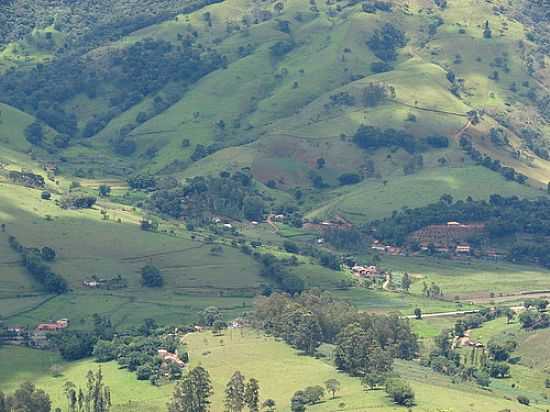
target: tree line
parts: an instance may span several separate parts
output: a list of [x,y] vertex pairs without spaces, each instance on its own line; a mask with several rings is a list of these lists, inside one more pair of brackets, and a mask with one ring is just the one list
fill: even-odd
[[65,279],[60,275],[52,271],[50,267],[46,262],[50,262],[54,260],[56,256],[55,250],[46,246],[41,249],[24,247],[14,236],[10,236],[8,240],[10,247],[21,256],[21,264],[36,281],[49,293],[62,294],[68,291],[68,285]]
[[423,139],[419,139],[403,130],[387,129],[383,129],[373,126],[361,125],[357,130],[353,137],[354,143],[363,149],[372,150],[383,148],[399,147],[411,154],[425,150],[430,147],[435,148],[444,148],[449,146],[449,137],[437,135],[429,136]]
[[482,166],[499,173],[507,180],[514,181],[521,184],[525,184],[528,178],[511,167],[503,166],[498,159],[492,159],[488,154],[483,154],[474,147],[472,143],[468,138],[463,136],[460,140],[460,145],[465,152],[475,161]]

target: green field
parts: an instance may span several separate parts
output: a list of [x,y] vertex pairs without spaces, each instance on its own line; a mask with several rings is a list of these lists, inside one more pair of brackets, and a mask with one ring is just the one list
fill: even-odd
[[541,192],[507,181],[497,174],[479,166],[469,166],[462,168],[437,168],[426,170],[411,176],[397,176],[387,180],[386,184],[379,180],[368,180],[358,185],[344,189],[337,189],[331,194],[334,199],[308,213],[307,217],[313,218],[317,217],[321,218],[338,214],[355,223],[362,223],[390,216],[393,211],[404,207],[413,208],[422,207],[439,200],[441,194],[446,193],[451,195],[456,199],[464,200],[469,196],[475,199],[488,199],[491,194],[496,193],[506,196],[517,195],[528,198],[534,198],[541,195]]
[[[306,288],[320,288],[366,312],[412,315],[417,307],[425,314],[466,311],[496,304],[518,305],[529,293],[550,291],[550,271],[541,267],[468,259],[462,260],[382,255],[381,267],[392,272],[395,281],[408,271],[413,281],[409,293],[359,287],[349,270],[335,271],[321,266],[320,251],[372,261],[369,251],[333,250],[320,232],[269,220],[282,209],[307,220],[346,220],[358,227],[406,208],[424,207],[449,193],[455,200],[488,198],[493,194],[533,199],[545,195],[550,176],[550,162],[543,152],[550,147],[548,105],[543,105],[550,86],[548,52],[536,37],[547,34],[524,7],[541,2],[453,0],[389,0],[391,11],[378,2],[224,0],[220,2],[185,0],[147,0],[151,8],[138,17],[129,8],[143,9],[140,1],[16,0],[0,12],[0,88],[10,97],[0,96],[0,223],[6,226],[0,233],[0,324],[32,327],[41,322],[68,317],[72,330],[92,330],[94,313],[108,316],[119,333],[153,319],[160,325],[195,325],[200,310],[216,305],[227,321],[253,310],[255,297],[278,284],[262,275],[261,253],[297,259],[298,264],[284,268],[302,279]],[[280,341],[251,330],[229,329],[220,337],[205,333],[186,335],[192,366],[203,365],[211,372],[215,389],[213,412],[222,411],[223,387],[235,369],[260,380],[263,398],[275,398],[280,412],[289,412],[289,399],[296,390],[336,377],[344,386],[337,398],[309,407],[307,411],[405,411],[391,403],[382,390],[365,392],[357,380],[337,372],[329,360],[304,357]],[[494,380],[487,390],[431,372],[416,361],[396,363],[396,369],[415,388],[418,412],[548,412],[550,394],[543,384],[549,373],[548,331],[527,332],[499,318],[470,333],[473,339],[486,343],[495,336],[512,335],[519,344],[511,379]],[[178,220],[152,211],[147,201],[154,191],[131,189],[127,178],[151,173],[160,190],[185,185],[186,179],[246,170],[255,185],[245,196],[262,196],[266,207],[258,225],[246,219],[244,196],[239,217],[209,216],[210,225],[194,226],[184,211]],[[17,347],[0,347],[0,389],[10,391],[27,379],[50,392],[55,406],[66,407],[61,390],[66,379],[82,384],[87,370],[98,367],[90,358],[66,364],[58,354]],[[112,363],[101,365],[113,395],[113,412],[165,411],[173,385],[153,387]],[[28,247],[52,247],[58,254],[50,269],[67,280],[69,292],[50,296],[22,267],[21,257],[8,246],[9,235]],[[407,132],[418,145],[412,150],[403,144],[363,150],[353,140],[361,124]],[[460,147],[460,137],[467,137],[477,150],[529,177],[522,186],[473,161]],[[442,329],[452,327],[457,316],[410,319],[425,355]],[[91,210],[64,210],[58,204],[78,184],[82,193],[96,196],[102,183],[113,187],[110,197],[100,198]],[[162,47],[171,50],[166,61],[173,62],[190,47],[197,64],[188,71],[180,61],[171,74],[154,65]],[[34,171],[47,179],[45,189],[33,189],[9,183],[9,171]],[[127,288],[111,290],[85,288],[83,282],[94,277],[110,279],[119,275],[127,281]],[[157,266],[163,275],[163,288],[144,288],[140,271],[148,263]],[[384,57],[371,43],[381,29],[386,52],[401,30],[405,42],[395,49],[395,56]],[[13,71],[12,82],[30,73],[41,81],[31,87],[1,83]],[[142,84],[129,88],[122,74],[127,57]],[[149,54],[133,55],[133,45],[149,40],[160,41]],[[423,297],[423,283],[440,285],[445,299]],[[41,118],[44,135],[32,144],[27,127]],[[448,147],[431,147],[424,138],[435,135],[448,137]],[[140,230],[143,217],[160,222],[157,233]],[[87,67],[73,85],[70,70],[77,59]],[[302,256],[285,252],[283,242],[290,240],[300,245]],[[383,86],[383,96],[374,103],[367,97],[373,85]],[[359,175],[358,183],[346,185],[338,178],[350,173]],[[55,60],[63,62],[52,77],[42,78]],[[54,163],[60,173],[48,179],[44,165]],[[516,396],[526,394],[532,401],[530,408],[517,404]],[[169,207],[187,211],[188,197]],[[218,54],[208,68],[200,66],[210,54]],[[119,144],[123,141],[136,147],[122,154]],[[62,377],[52,377],[52,364],[62,369]],[[41,200],[43,190],[51,192],[52,200]],[[232,230],[221,229],[224,222],[232,222]],[[491,36],[484,35],[484,25],[490,25]]]
[[[214,383],[213,411],[221,410],[225,384],[235,370],[239,370],[247,377],[255,377],[260,383],[262,399],[273,398],[277,403],[277,411],[289,412],[289,400],[293,393],[309,385],[322,385],[326,379],[335,378],[341,382],[342,389],[334,400],[327,397],[320,403],[307,409],[314,411],[329,411],[342,410],[339,404],[344,403],[343,409],[349,411],[377,410],[382,412],[399,411],[404,409],[393,405],[382,390],[365,392],[358,380],[337,372],[329,363],[300,355],[283,343],[249,330],[229,330],[222,336],[216,337],[208,333],[191,334],[185,337],[190,353],[192,366],[201,365],[209,371]],[[504,398],[505,388],[494,388],[493,394],[466,384],[452,384],[449,379],[418,366],[415,362],[397,362],[396,370],[411,383],[416,393],[417,405],[414,410],[426,412],[451,408],[456,411],[473,412],[497,411],[507,408],[517,411],[530,410]],[[13,389],[18,379],[29,378],[40,387],[48,388],[55,405],[64,406],[62,388],[65,381],[69,380],[83,385],[86,371],[98,367],[91,361],[82,361],[71,364],[63,364],[53,355],[44,356],[40,352],[39,361],[35,361],[36,353],[28,349],[9,348],[0,350],[0,359],[10,357],[12,367],[33,371],[15,378],[12,370],[0,369],[0,385],[8,390]],[[145,382],[138,382],[132,374],[120,369],[113,363],[102,364],[105,381],[111,388],[114,412],[139,411],[145,410],[160,411],[169,399],[172,385],[157,388]],[[52,377],[48,369],[54,362],[62,367],[63,375],[57,378]]]
[[393,271],[398,278],[404,272],[408,272],[413,278],[412,292],[421,293],[424,281],[429,285],[432,281],[441,286],[446,296],[451,299],[457,297],[462,301],[487,302],[492,299],[498,301],[499,298],[513,298],[522,299],[520,293],[530,291],[542,291],[550,289],[550,272],[542,268],[517,265],[505,262],[492,262],[475,259],[463,261],[424,257],[403,257],[385,256],[383,260],[383,266]]

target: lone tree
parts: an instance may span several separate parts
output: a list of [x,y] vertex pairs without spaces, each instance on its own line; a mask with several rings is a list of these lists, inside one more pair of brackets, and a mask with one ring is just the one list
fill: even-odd
[[206,369],[199,366],[191,370],[176,386],[171,401],[168,405],[168,412],[207,412],[210,408],[210,401],[213,391],[210,377]]
[[255,378],[251,378],[248,382],[245,389],[245,401],[246,405],[249,409],[250,412],[258,412],[260,408],[259,405],[260,401],[260,397],[259,392],[260,391],[259,382]]
[[297,391],[293,396],[290,401],[291,407],[291,411],[294,412],[305,412],[306,410],[306,406],[308,402],[308,400],[303,391]]
[[402,275],[401,284],[402,289],[408,292],[412,283],[409,274],[406,272]]
[[322,386],[316,385],[317,386],[313,386],[307,387],[304,391],[304,395],[307,399],[307,403],[312,405],[320,402],[322,397],[324,396],[324,390]]
[[54,249],[47,246],[45,246],[41,249],[40,254],[42,259],[46,261],[51,261],[55,260],[56,256],[56,253]]
[[272,399],[267,399],[267,400],[263,402],[262,407],[267,412],[275,412],[276,408],[276,402]]
[[492,38],[492,31],[490,27],[489,22],[487,19],[484,25],[484,29],[483,34],[484,38],[488,39]]
[[230,380],[226,386],[225,393],[225,399],[224,403],[226,412],[240,412],[244,409],[245,403],[245,378],[239,371],[235,371]]
[[100,198],[101,197],[108,197],[111,192],[111,187],[107,185],[103,184],[101,185],[100,185],[98,190]]
[[386,382],[386,392],[395,403],[403,406],[410,407],[415,404],[415,395],[412,389],[409,384],[401,380],[397,379],[391,379]]
[[143,286],[148,287],[163,287],[163,279],[162,274],[158,268],[152,264],[148,264],[142,268],[141,272],[142,276],[142,282]]
[[508,324],[514,319],[515,315],[515,314],[514,310],[510,308],[506,308],[505,311],[505,315],[507,320],[507,324]]
[[339,391],[341,387],[341,383],[337,380],[333,378],[331,379],[330,379],[325,382],[325,386],[328,392],[332,393],[332,399],[336,398],[335,397],[335,393]]

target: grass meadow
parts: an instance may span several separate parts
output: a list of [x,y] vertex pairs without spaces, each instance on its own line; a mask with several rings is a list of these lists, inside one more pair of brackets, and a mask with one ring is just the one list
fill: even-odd
[[405,207],[412,208],[421,207],[439,200],[442,193],[448,193],[456,199],[465,199],[470,196],[475,199],[488,199],[491,194],[496,193],[506,196],[518,195],[529,198],[534,198],[542,194],[538,191],[506,180],[497,174],[480,166],[469,166],[462,168],[437,168],[424,170],[416,174],[408,176],[397,176],[389,178],[385,185],[383,180],[367,180],[357,185],[346,188],[335,189],[333,194],[334,198],[309,212],[306,216],[310,218],[331,216],[335,214],[340,214],[354,223],[362,223],[390,216],[393,211]]
[[413,282],[411,289],[412,293],[422,293],[423,281],[429,285],[432,281],[441,286],[446,296],[452,299],[456,297],[464,301],[485,302],[501,296],[518,295],[522,292],[531,291],[541,291],[550,289],[550,271],[540,267],[516,265],[506,262],[492,262],[475,259],[467,260],[453,260],[424,257],[401,257],[385,256],[381,265],[393,271],[398,279],[402,273],[407,272],[412,276]]
[[[247,378],[254,377],[260,382],[262,400],[269,398],[276,400],[278,412],[290,412],[289,400],[294,392],[311,385],[322,385],[328,379],[335,378],[341,382],[342,388],[334,400],[327,395],[322,402],[307,409],[321,412],[373,410],[383,412],[404,410],[392,404],[383,390],[364,391],[359,380],[338,372],[329,362],[301,355],[285,344],[255,331],[234,329],[226,331],[223,336],[215,336],[207,332],[187,335],[185,339],[190,353],[191,367],[200,365],[208,369],[213,381],[214,391],[212,411],[223,410],[223,393],[226,383],[233,372],[239,369]],[[470,412],[498,411],[507,408],[520,412],[532,410],[504,398],[504,389],[495,388],[493,394],[470,385],[451,383],[449,379],[419,366],[414,362],[396,362],[396,370],[410,382],[416,393],[417,404],[415,411],[430,412],[438,410],[448,410]],[[55,406],[64,407],[63,385],[67,379],[79,385],[84,385],[87,369],[95,370],[98,365],[92,361],[86,360],[67,364],[60,361],[56,355],[23,348],[0,348],[0,384],[4,390],[12,391],[21,380],[28,379],[51,394]],[[155,387],[146,382],[137,381],[134,375],[118,367],[115,362],[101,364],[106,383],[112,388],[113,412],[164,411],[172,390],[172,385]],[[62,376],[53,377],[49,368],[55,364],[61,369]],[[13,370],[21,371],[14,374]]]

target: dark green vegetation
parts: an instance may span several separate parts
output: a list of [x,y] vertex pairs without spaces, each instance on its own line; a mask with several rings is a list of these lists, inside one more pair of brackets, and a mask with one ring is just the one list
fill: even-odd
[[[548,18],[546,1],[398,0],[261,2],[254,0],[117,0],[113,1],[9,0],[0,7],[0,318],[3,341],[51,347],[38,361],[0,379],[13,392],[31,371],[55,388],[61,380],[47,379],[41,362],[59,362],[68,373],[95,358],[120,384],[116,392],[125,402],[136,397],[137,405],[117,403],[113,411],[165,410],[175,381],[181,398],[175,395],[171,410],[241,410],[245,404],[253,411],[270,399],[282,410],[393,409],[393,403],[421,410],[457,409],[467,393],[472,410],[524,410],[545,403],[539,372],[517,368],[514,353],[541,362],[521,339],[540,340],[549,323],[544,302],[549,289],[550,104]],[[505,320],[518,338],[485,340],[486,351],[470,353],[456,342]],[[448,242],[421,234],[427,227],[452,222],[484,228]],[[247,312],[243,322],[282,341],[246,336],[227,326]],[[187,331],[196,324],[213,329],[209,344],[195,334],[185,335],[186,347],[170,335],[176,329]],[[193,365],[194,375],[160,361],[159,348]],[[288,368],[297,378],[269,385],[264,371]],[[450,321],[429,317],[435,312],[474,310],[482,312]],[[39,323],[70,319],[69,328],[57,331],[33,331]],[[496,305],[513,306],[526,301],[524,312],[487,309]],[[354,265],[377,266],[373,275],[351,271]],[[528,391],[505,384],[523,375]],[[238,351],[240,342],[253,356],[251,361]],[[277,369],[271,351],[286,361]],[[244,368],[226,365],[230,356]],[[66,405],[52,393],[54,407]]]
[[[395,214],[391,217],[381,221],[373,222],[369,229],[374,236],[383,241],[402,245],[413,232],[428,226],[456,221],[467,223],[486,222],[487,241],[498,245],[504,243],[506,239],[510,244],[507,258],[514,262],[535,262],[550,268],[550,246],[539,240],[550,237],[550,201],[546,198],[532,201],[515,197],[506,198],[498,195],[492,195],[488,201],[475,201],[471,199],[464,201],[454,202],[451,196],[445,194],[439,202],[422,208],[406,210]],[[475,239],[473,234],[469,242],[481,242],[485,239],[480,237]]]

